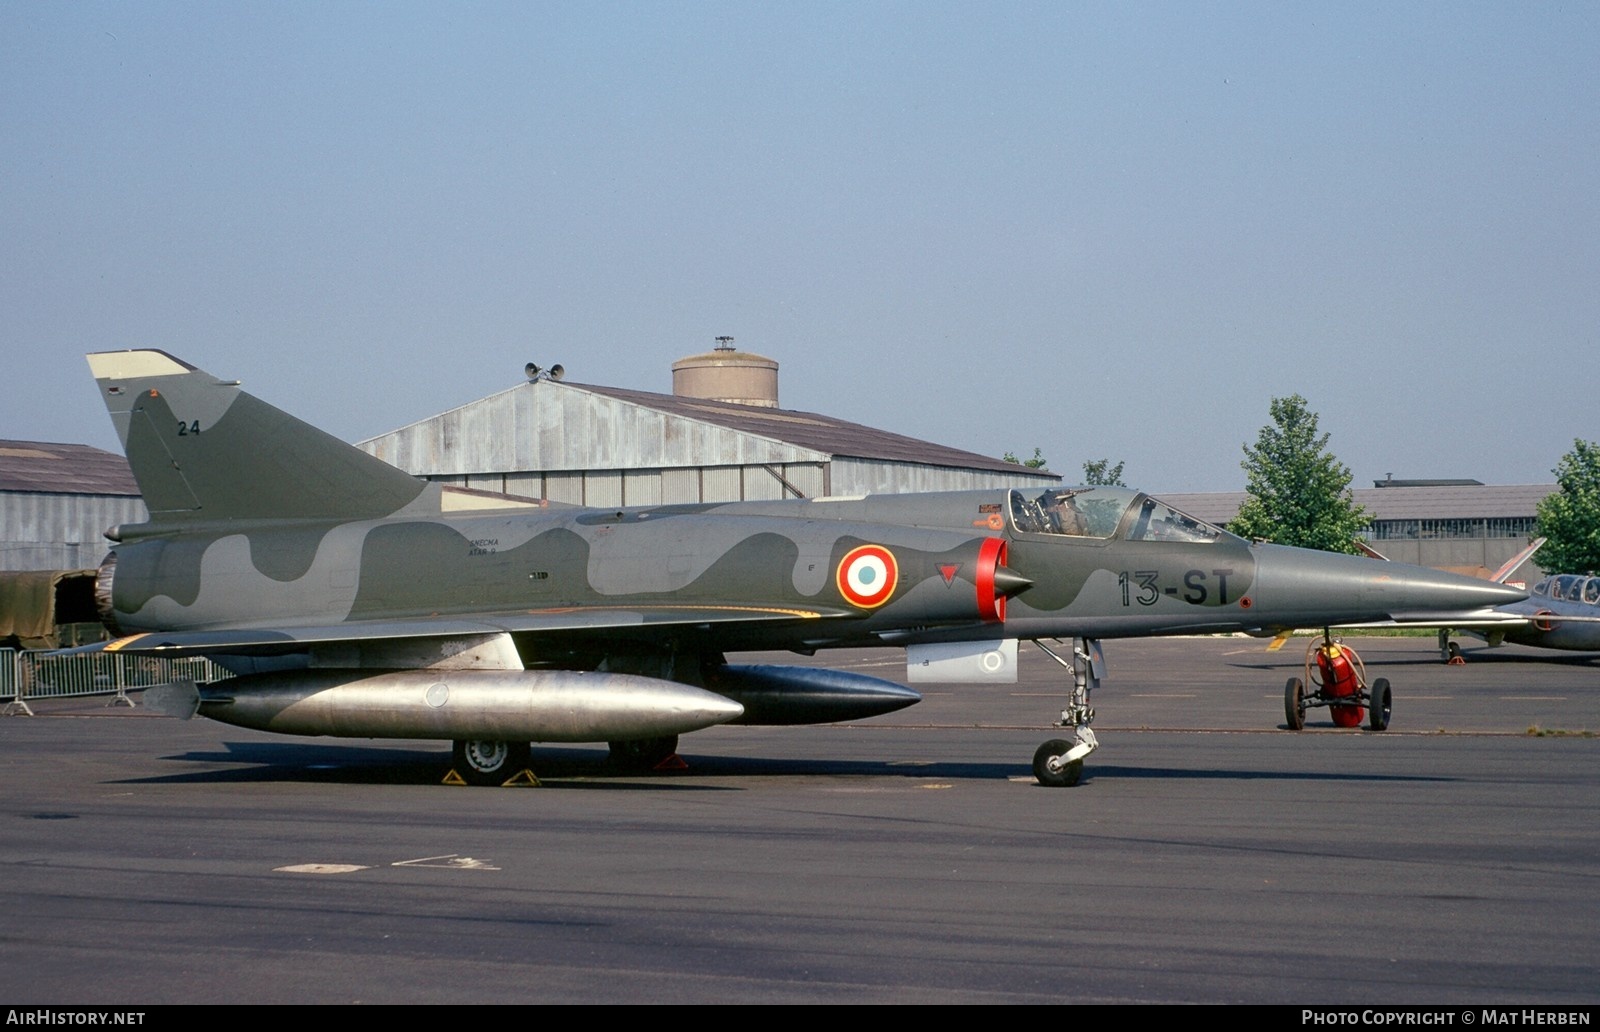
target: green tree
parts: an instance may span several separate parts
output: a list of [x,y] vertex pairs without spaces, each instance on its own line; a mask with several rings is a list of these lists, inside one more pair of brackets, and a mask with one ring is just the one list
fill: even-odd
[[1600,444],[1576,439],[1573,450],[1562,457],[1554,471],[1559,489],[1546,497],[1537,506],[1537,533],[1548,538],[1537,557],[1540,567],[1553,572],[1594,574],[1600,571]]
[[1107,459],[1088,460],[1083,463],[1084,483],[1088,485],[1127,487],[1122,478],[1125,461],[1119,461],[1113,467]]
[[1227,529],[1243,537],[1335,552],[1358,553],[1354,540],[1369,522],[1364,509],[1355,503],[1349,489],[1352,473],[1327,450],[1328,434],[1318,434],[1318,415],[1308,409],[1306,399],[1297,394],[1271,400],[1271,423],[1260,430],[1255,446],[1245,445],[1242,467],[1247,473],[1248,498]]
[[1042,450],[1036,447],[1032,458],[1024,460],[1018,459],[1015,454],[1009,451],[1002,456],[1002,461],[1014,464],[1018,464],[1033,469],[1045,469],[1048,461],[1042,455]]

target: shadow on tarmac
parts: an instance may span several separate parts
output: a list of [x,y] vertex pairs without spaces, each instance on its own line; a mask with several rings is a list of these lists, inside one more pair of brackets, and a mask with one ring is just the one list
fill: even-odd
[[[927,762],[910,766],[894,761],[772,758],[692,755],[684,758],[685,768],[646,772],[621,771],[607,765],[605,754],[593,749],[535,749],[532,767],[544,788],[671,791],[742,791],[744,786],[704,783],[710,778],[888,778],[918,781],[1032,780],[1029,769],[1014,763]],[[199,751],[169,755],[167,761],[215,766],[159,776],[118,780],[118,784],[318,783],[440,786],[449,768],[449,754],[434,751],[274,742],[223,743],[226,751]],[[1082,785],[1099,777],[1113,780],[1322,782],[1359,784],[1448,782],[1453,778],[1381,775],[1349,771],[1329,772],[1139,766],[1096,764],[1085,769]]]

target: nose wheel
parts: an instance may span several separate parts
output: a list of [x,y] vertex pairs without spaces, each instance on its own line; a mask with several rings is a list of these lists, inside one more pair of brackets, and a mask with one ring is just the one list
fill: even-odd
[[1037,782],[1044,787],[1073,787],[1082,777],[1083,759],[1099,745],[1090,725],[1095,714],[1090,704],[1092,691],[1098,684],[1103,668],[1103,656],[1098,640],[1076,637],[1072,641],[1070,660],[1060,655],[1042,641],[1034,640],[1033,644],[1073,676],[1067,705],[1062,711],[1057,726],[1073,731],[1070,739],[1052,739],[1042,744],[1035,752],[1032,767]]
[[1046,787],[1072,787],[1078,783],[1082,775],[1083,763],[1081,759],[1071,760],[1065,759],[1074,747],[1073,743],[1059,739],[1053,739],[1042,744],[1035,752],[1032,765],[1034,776],[1039,784]]

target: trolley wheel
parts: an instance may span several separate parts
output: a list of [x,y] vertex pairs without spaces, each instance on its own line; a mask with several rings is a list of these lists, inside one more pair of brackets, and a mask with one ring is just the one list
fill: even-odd
[[1299,731],[1303,729],[1305,721],[1304,683],[1300,677],[1290,677],[1285,687],[1285,712],[1288,728],[1294,731]]
[[1383,731],[1389,726],[1392,708],[1392,695],[1389,680],[1381,677],[1374,680],[1370,689],[1369,718],[1369,728],[1374,731]]

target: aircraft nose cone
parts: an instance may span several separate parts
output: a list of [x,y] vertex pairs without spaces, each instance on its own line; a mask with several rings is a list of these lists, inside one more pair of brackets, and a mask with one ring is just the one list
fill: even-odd
[[1287,626],[1306,626],[1383,620],[1434,613],[1457,613],[1519,601],[1527,597],[1524,591],[1493,582],[1428,568],[1361,557],[1264,544],[1256,547],[1258,567],[1254,592],[1257,613],[1265,623]]

